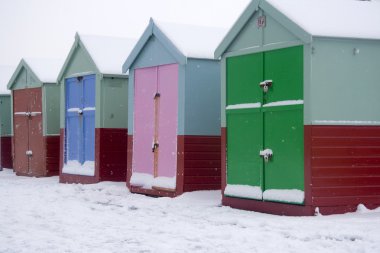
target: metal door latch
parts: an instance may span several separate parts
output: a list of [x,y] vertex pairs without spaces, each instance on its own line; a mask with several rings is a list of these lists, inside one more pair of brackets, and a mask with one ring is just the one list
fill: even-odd
[[158,143],[154,143],[152,146],[152,152],[156,152],[155,151],[159,146],[159,144]]
[[273,85],[273,81],[271,80],[266,80],[261,82],[260,82],[259,86],[262,88],[264,93],[267,93],[270,86],[271,87]]
[[32,115],[32,113],[31,112],[27,112],[24,114],[28,117],[31,117]]
[[273,155],[273,151],[270,149],[264,149],[266,150],[261,150],[260,153],[260,157],[264,158],[264,161],[267,162],[271,159]]
[[27,150],[26,153],[27,156],[32,156],[33,152],[32,154],[32,150]]
[[78,113],[79,115],[83,115],[83,110],[82,109],[78,109]]

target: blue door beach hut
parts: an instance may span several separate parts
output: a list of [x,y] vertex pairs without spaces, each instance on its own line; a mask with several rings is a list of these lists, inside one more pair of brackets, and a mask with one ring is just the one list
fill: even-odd
[[89,35],[83,35],[75,34],[75,41],[58,77],[58,81],[61,85],[61,152],[60,156],[61,162],[60,182],[69,183],[95,183],[101,181],[125,181],[127,164],[127,146],[128,120],[127,115],[128,107],[128,75],[122,73],[122,65],[135,43],[134,39]]

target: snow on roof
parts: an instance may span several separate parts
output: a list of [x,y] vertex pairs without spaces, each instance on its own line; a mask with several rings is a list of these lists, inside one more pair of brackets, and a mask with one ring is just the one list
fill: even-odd
[[122,74],[122,66],[126,58],[127,58],[134,47],[137,41],[137,39],[115,37],[102,36],[94,35],[80,35],[79,36],[81,40],[100,72],[104,74]]
[[11,66],[7,66],[1,65],[0,68],[0,94],[9,94],[10,92],[11,91],[7,89],[7,85],[11,78],[16,68],[17,67]]
[[265,0],[309,33],[315,36],[332,37],[358,38],[369,39],[380,39],[380,1],[343,0]]
[[28,65],[41,82],[46,83],[55,83],[57,82],[57,78],[64,61],[62,59],[58,59],[36,58],[24,58],[24,60]]
[[162,22],[157,22],[155,19],[154,22],[160,29],[186,57],[197,58],[214,59],[214,52],[228,30],[225,28],[211,27],[199,26],[183,24],[178,24]]

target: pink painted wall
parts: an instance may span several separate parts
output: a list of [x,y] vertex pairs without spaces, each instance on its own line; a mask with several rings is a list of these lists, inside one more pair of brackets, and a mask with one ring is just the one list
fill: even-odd
[[159,129],[159,148],[158,171],[158,176],[173,177],[176,175],[177,159],[177,130],[178,122],[177,124],[178,112],[178,64],[172,64],[170,65],[165,65],[159,66],[158,77],[158,88],[160,95]]
[[157,67],[152,67],[150,68],[136,69],[135,72],[134,117],[134,140],[133,147],[132,168],[133,172],[146,173],[153,175],[153,160],[154,158],[152,150],[152,145],[154,134],[154,95],[157,89]]

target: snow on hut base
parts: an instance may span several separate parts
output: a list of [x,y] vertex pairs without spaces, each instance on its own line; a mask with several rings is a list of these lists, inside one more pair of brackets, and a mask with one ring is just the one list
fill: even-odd
[[[60,177],[60,183],[79,183],[88,184],[97,183],[103,181],[107,181],[124,182],[126,178],[127,162],[126,151],[127,153],[127,143],[128,129],[117,129],[95,128],[95,140],[96,144],[95,153],[95,163],[93,176],[88,174],[80,175],[84,173],[68,173],[69,171],[62,170]],[[61,128],[61,146],[64,142],[63,137],[64,130]],[[59,168],[64,168],[63,163]],[[61,156],[63,156],[63,150],[61,150]]]
[[[177,176],[174,178],[165,178],[161,177],[153,180],[153,176],[149,174],[143,175],[145,173],[132,173],[132,159],[128,158],[127,185],[132,193],[138,193],[152,196],[171,197],[175,197],[180,195],[185,192],[200,190],[217,190],[221,188],[220,151],[220,136],[177,136],[177,148],[178,152],[177,161]],[[128,136],[128,157],[132,156],[133,144],[133,135]],[[151,180],[151,184],[146,182]],[[137,177],[133,175],[140,175]]]

